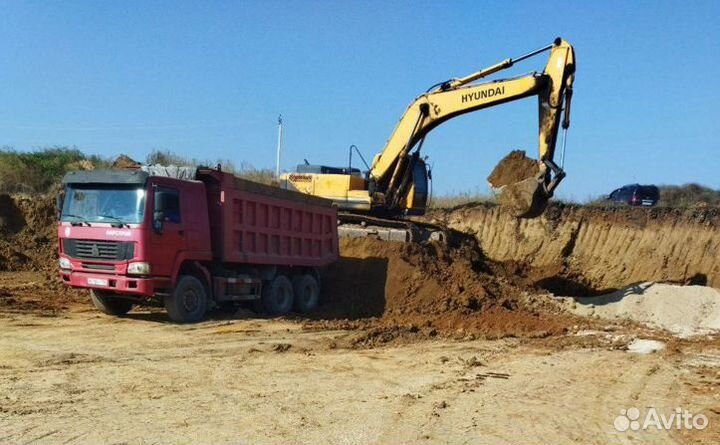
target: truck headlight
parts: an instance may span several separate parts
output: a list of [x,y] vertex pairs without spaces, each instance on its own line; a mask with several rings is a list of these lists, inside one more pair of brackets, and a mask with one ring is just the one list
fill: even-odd
[[151,272],[151,268],[149,263],[145,262],[132,262],[134,263],[129,263],[127,271],[128,274],[141,275],[149,275]]
[[61,269],[70,270],[72,269],[72,265],[70,261],[70,260],[64,257],[60,257],[59,260],[59,266]]

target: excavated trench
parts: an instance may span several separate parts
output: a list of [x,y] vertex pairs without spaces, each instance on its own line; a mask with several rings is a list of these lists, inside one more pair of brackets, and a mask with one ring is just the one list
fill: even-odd
[[342,260],[327,271],[325,305],[319,316],[327,327],[372,327],[382,341],[411,334],[496,337],[502,336],[533,337],[559,334],[575,326],[588,326],[589,319],[578,320],[556,306],[555,296],[585,297],[603,295],[648,281],[720,287],[720,235],[720,212],[716,209],[648,209],[583,207],[553,204],[540,219],[518,219],[499,206],[478,205],[436,212],[426,218],[434,223],[444,224],[456,231],[460,242],[455,246],[401,244],[367,240],[341,240]]
[[560,295],[583,296],[602,294],[640,282],[655,281],[720,287],[720,210],[715,208],[679,209],[655,208],[604,208],[555,204],[550,206],[542,217],[535,219],[517,219],[497,206],[479,205],[434,212],[428,219],[446,224],[453,229],[473,235],[489,259],[502,265],[518,279]]

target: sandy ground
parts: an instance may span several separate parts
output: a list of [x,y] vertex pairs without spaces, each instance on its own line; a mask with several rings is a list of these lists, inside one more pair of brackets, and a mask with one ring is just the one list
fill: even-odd
[[570,304],[570,309],[576,313],[587,316],[595,315],[608,319],[631,319],[655,327],[667,330],[680,337],[689,337],[720,332],[720,290],[704,286],[681,286],[669,284],[646,282],[624,288],[612,293],[595,297],[565,298]]
[[[86,308],[49,316],[38,313],[0,313],[0,443],[222,443],[333,443],[350,444],[411,442],[416,443],[717,443],[720,439],[720,343],[679,342],[652,354],[629,353],[622,345],[634,336],[619,332],[582,332],[569,338],[484,340],[468,341],[430,340],[365,349],[344,349],[356,331],[308,331],[292,321],[247,319],[210,321],[190,326],[171,325],[163,314],[139,313],[123,319],[106,317]],[[657,431],[616,432],[612,424],[622,409],[651,407],[670,413],[676,407],[707,414],[711,426],[701,431]]]

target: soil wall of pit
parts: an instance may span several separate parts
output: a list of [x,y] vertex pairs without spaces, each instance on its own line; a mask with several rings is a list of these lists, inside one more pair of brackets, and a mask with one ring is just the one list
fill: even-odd
[[435,211],[427,217],[431,220],[447,224],[451,228],[474,235],[488,259],[504,263],[541,286],[558,294],[595,294],[645,281],[664,281],[708,285],[720,288],[720,209],[604,208],[571,206],[555,204],[550,206],[542,217],[534,219],[517,219],[497,206],[483,205]]

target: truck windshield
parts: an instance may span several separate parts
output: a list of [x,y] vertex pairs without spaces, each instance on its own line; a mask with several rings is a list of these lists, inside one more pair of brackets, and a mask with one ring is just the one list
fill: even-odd
[[84,185],[67,185],[61,217],[61,221],[72,222],[137,224],[143,221],[146,194],[145,190],[136,186],[125,187],[114,185],[82,184]]

